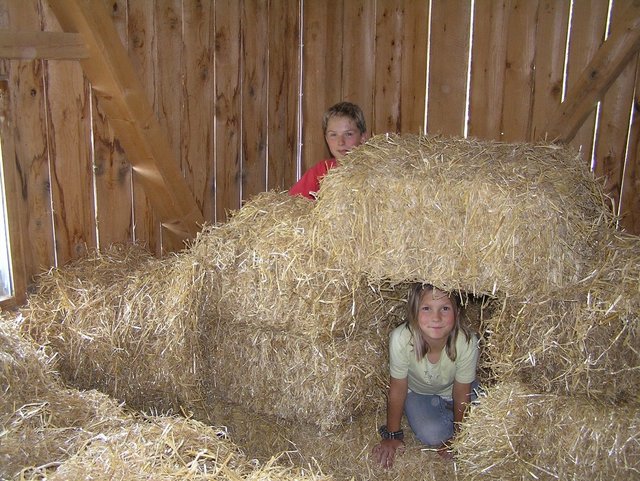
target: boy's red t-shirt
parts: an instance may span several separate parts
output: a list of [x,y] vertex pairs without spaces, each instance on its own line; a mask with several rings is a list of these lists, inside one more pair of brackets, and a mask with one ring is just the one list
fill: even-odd
[[338,164],[334,158],[330,159],[322,160],[306,171],[297,183],[290,188],[289,193],[290,196],[301,195],[310,199],[315,200],[315,196],[311,193],[317,194],[320,188],[320,181],[330,169],[336,167]]

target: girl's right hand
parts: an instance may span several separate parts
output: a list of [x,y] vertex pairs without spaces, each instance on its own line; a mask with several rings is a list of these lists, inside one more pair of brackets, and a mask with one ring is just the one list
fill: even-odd
[[396,454],[401,454],[404,450],[404,441],[397,439],[385,439],[375,446],[372,451],[374,458],[379,465],[385,468],[392,468]]

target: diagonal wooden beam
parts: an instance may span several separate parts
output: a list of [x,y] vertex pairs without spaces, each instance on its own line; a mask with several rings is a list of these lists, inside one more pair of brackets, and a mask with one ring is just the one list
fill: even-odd
[[161,127],[147,98],[146,93],[120,40],[118,34],[102,0],[49,0],[50,6],[65,32],[81,34],[90,56],[80,60],[83,69],[97,95],[110,123],[127,154],[137,180],[143,187],[162,223],[165,228],[182,238],[193,238],[204,222],[203,216],[185,180],[173,155],[166,132]]
[[566,142],[571,141],[585,120],[628,63],[637,53],[640,48],[640,0],[634,0],[628,8],[624,16],[627,20],[614,29],[576,81],[565,100],[551,118],[545,130],[548,138]]
[[38,59],[77,60],[88,57],[89,53],[81,35],[75,33],[34,31],[30,32],[5,30],[0,30],[0,58],[19,59],[25,60]]

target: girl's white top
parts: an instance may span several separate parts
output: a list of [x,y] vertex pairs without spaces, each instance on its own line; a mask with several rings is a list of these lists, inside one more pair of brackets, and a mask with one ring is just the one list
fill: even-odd
[[439,361],[435,364],[430,363],[426,355],[421,361],[417,361],[413,346],[413,338],[410,330],[404,322],[391,332],[389,349],[390,367],[390,374],[393,378],[400,379],[408,378],[408,386],[411,391],[420,394],[438,395],[448,399],[452,397],[453,382],[456,380],[461,383],[472,383],[476,378],[476,369],[479,352],[477,335],[473,335],[467,340],[463,331],[459,332],[456,344],[457,355],[455,363],[446,355],[446,348],[442,351]]

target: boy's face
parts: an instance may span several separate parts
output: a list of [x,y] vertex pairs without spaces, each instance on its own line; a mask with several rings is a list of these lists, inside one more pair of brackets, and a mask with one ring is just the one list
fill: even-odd
[[328,120],[325,138],[330,151],[334,158],[339,162],[349,151],[363,143],[366,139],[366,135],[360,132],[354,120],[350,118],[341,116],[339,117],[333,117]]

